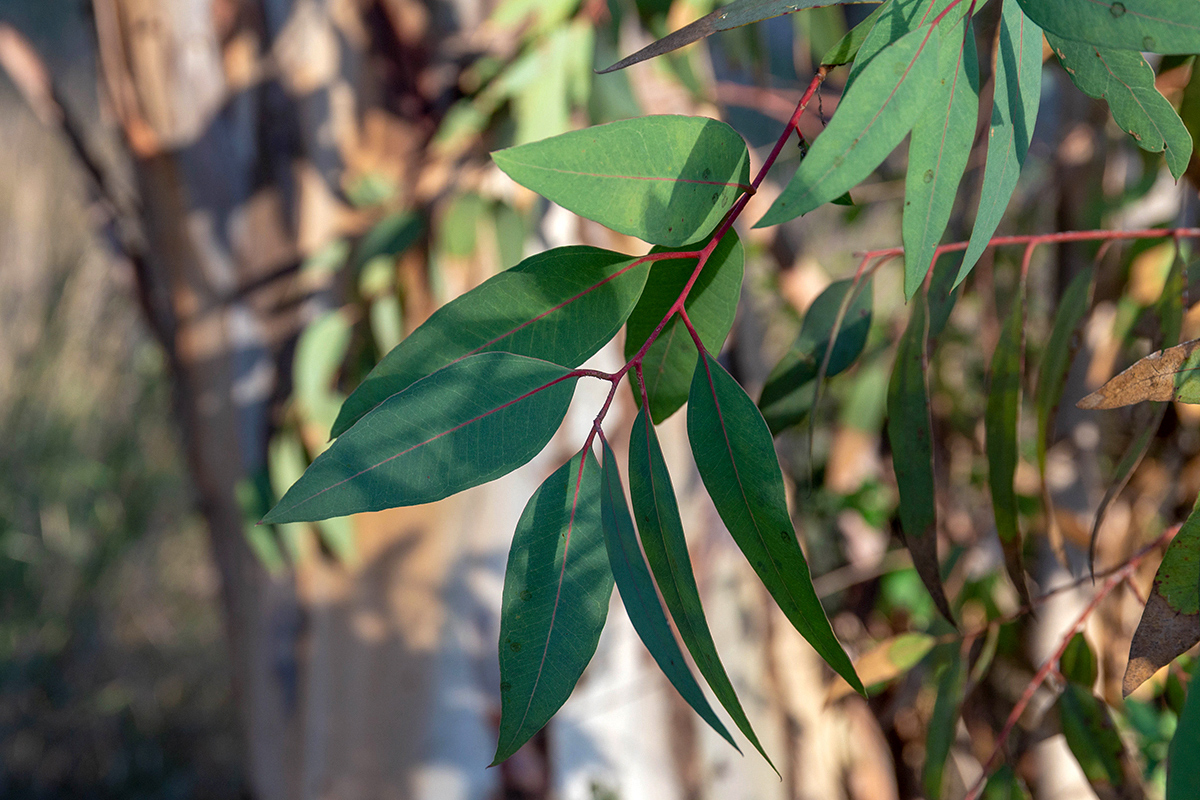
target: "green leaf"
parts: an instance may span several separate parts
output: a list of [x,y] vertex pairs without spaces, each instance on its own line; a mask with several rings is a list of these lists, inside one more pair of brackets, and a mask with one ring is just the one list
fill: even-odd
[[1018,0],[1029,17],[1047,30],[1064,38],[1114,49],[1172,54],[1190,54],[1200,52],[1200,6],[1191,0],[1044,0]]
[[1200,642],[1200,500],[1168,547],[1155,577],[1152,590],[1131,643],[1128,663],[1123,682],[1123,692],[1127,696],[1148,679],[1159,669]]
[[1037,456],[1040,474],[1045,478],[1046,466],[1046,457],[1054,414],[1061,398],[1073,350],[1072,339],[1089,307],[1094,286],[1094,268],[1088,267],[1075,276],[1063,294],[1050,336],[1044,349],[1035,392],[1035,402],[1038,418]]
[[1060,721],[1065,739],[1088,781],[1099,796],[1129,796],[1120,790],[1125,788],[1126,780],[1122,763],[1128,756],[1106,705],[1093,694],[1091,688],[1074,683],[1068,683],[1058,702]]
[[573,394],[576,378],[566,367],[507,353],[485,353],[464,358],[417,382],[380,404],[318,457],[263,521],[269,523],[313,520],[430,502],[497,478],[528,462],[548,443],[564,417]]
[[[838,318],[848,293],[854,288],[853,280],[847,279],[830,284],[813,302],[804,316],[799,335],[789,350],[769,375],[760,398],[759,407],[773,435],[799,423],[807,416],[816,398],[816,379],[828,351],[829,360],[825,375],[830,378],[847,369],[858,357],[864,349],[872,321],[873,285],[869,278],[851,302],[838,327]],[[834,343],[830,352],[831,339]]]
[[1006,764],[998,769],[989,779],[981,800],[1028,800],[1030,795],[1010,766]]
[[1167,763],[1166,800],[1187,800],[1194,796],[1195,789],[1200,783],[1200,684],[1193,678],[1188,688],[1186,701],[1175,732],[1169,747]]
[[636,303],[649,273],[649,263],[617,253],[590,247],[576,246],[553,249],[532,257],[490,279],[441,308],[381,360],[341,408],[331,436],[340,436],[371,410],[425,376],[466,356],[489,351],[503,351],[538,358],[568,367],[577,367],[615,336]]
[[603,74],[623,69],[633,65],[673,51],[717,33],[805,9],[835,5],[875,1],[871,0],[737,0],[647,46],[598,73]]
[[[684,306],[706,349],[718,353],[734,322],[743,276],[744,252],[736,233],[730,230],[714,250],[689,293]],[[674,315],[644,354],[643,375],[654,422],[659,424],[678,410],[686,401],[697,356],[697,349],[679,315]],[[643,293],[626,323],[625,358],[631,359],[651,335],[684,288],[694,271],[697,261],[693,258],[654,261]],[[642,400],[640,391],[631,382],[636,402],[640,405]],[[702,243],[684,250],[699,250]]]
[[339,310],[324,313],[307,326],[298,338],[293,364],[293,396],[301,419],[314,422],[324,428],[332,423],[344,398],[336,389],[336,378],[350,346],[354,326],[349,315]]
[[939,61],[940,37],[931,35],[931,28],[922,27],[906,35],[869,62],[845,94],[828,126],[815,141],[788,185],[756,227],[775,225],[791,220],[837,198],[866,178],[900,142],[910,130],[927,102],[929,85],[936,80]]
[[1106,100],[1118,126],[1131,136],[1143,150],[1154,153],[1164,152],[1169,169],[1177,180],[1182,176],[1191,156],[1193,142],[1190,134],[1174,108],[1155,87],[1155,73],[1139,52],[1109,49],[1072,41],[1047,32],[1046,37],[1063,67],[1078,88],[1090,97]]
[[979,71],[974,34],[968,21],[965,27],[948,24],[941,23],[943,34],[938,80],[930,94],[927,107],[920,113],[911,133],[903,215],[903,238],[905,253],[905,294],[910,300],[924,282],[936,248],[945,232],[973,142],[978,111]]
[[860,693],[865,692],[852,664],[834,634],[813,587],[807,562],[801,549],[787,509],[783,479],[768,426],[740,385],[708,353],[702,353],[694,375],[688,406],[688,435],[700,475],[725,525],[787,618],[832,668]]
[[768,763],[772,763],[753,730],[720,659],[706,620],[688,551],[682,523],[669,472],[653,426],[647,421],[645,408],[639,411],[630,434],[629,463],[631,500],[646,557],[664,602],[699,670],[736,725]]
[[1030,603],[1023,565],[1023,539],[1019,522],[1018,503],[1014,482],[1019,457],[1018,428],[1021,399],[1021,383],[1024,341],[1024,284],[1022,280],[1010,316],[1002,329],[991,363],[991,377],[985,417],[985,441],[989,470],[989,484],[997,530],[1005,556],[1006,568],[1024,604]]
[[954,618],[945,595],[940,572],[937,548],[937,516],[935,488],[932,420],[927,380],[928,370],[927,344],[928,336],[927,298],[922,294],[913,300],[910,320],[899,344],[887,395],[888,417],[887,429],[900,499],[898,513],[905,543],[913,558],[913,565],[941,614],[954,625]]
[[961,261],[962,252],[941,254],[934,265],[927,295],[929,323],[929,332],[928,339],[932,344],[940,336],[948,322],[961,290],[960,286],[954,285]]
[[731,735],[712,709],[688,667],[660,603],[655,586],[642,554],[621,483],[616,458],[608,443],[604,440],[601,503],[601,515],[609,561],[618,590],[635,630],[658,665],[679,694],[703,720],[740,752]]
[[922,771],[922,782],[927,800],[941,800],[945,766],[957,734],[957,725],[964,696],[966,680],[966,668],[957,652],[942,669],[938,679],[937,695],[927,731],[925,761]]
[[575,213],[622,233],[656,244],[676,247],[704,237],[714,229],[739,196],[750,188],[748,151],[742,138],[727,124],[701,117],[659,115],[609,123],[492,153],[494,162],[514,180]]
[[542,727],[565,702],[594,653],[607,616],[613,584],[601,523],[601,470],[593,455],[581,452],[553,473],[529,500],[518,523],[509,554],[503,590],[499,650],[502,708],[498,743],[493,766],[508,758]]
[[[877,9],[879,16],[874,25],[864,39],[856,54],[846,88],[853,84],[874,57],[907,34],[926,24],[930,24],[955,0],[892,0]],[[943,30],[961,20],[970,3],[958,3],[943,20]],[[961,48],[957,42],[953,44],[955,51]]]
[[1042,50],[1042,30],[1024,15],[1015,0],[1004,0],[997,44],[994,98],[989,132],[987,156],[979,204],[967,251],[964,255],[956,283],[960,283],[971,271],[994,234],[1014,192],[1035,127],[1041,94]]
[[1059,670],[1064,678],[1086,689],[1090,692],[1098,677],[1098,668],[1095,656],[1082,632],[1077,632],[1072,638],[1060,659]]
[[843,65],[855,61],[861,45],[873,29],[888,4],[880,5],[864,19],[848,32],[831,48],[823,55],[820,62],[822,66],[831,67]]
[[393,258],[404,252],[420,238],[424,227],[421,218],[415,214],[409,212],[390,214],[373,226],[368,233],[364,235],[354,250],[352,271],[357,271],[377,257],[383,256]]
[[[855,670],[870,692],[874,693],[902,675],[906,674],[925,658],[937,643],[933,636],[922,633],[909,632],[890,637],[880,642],[861,656],[855,663]],[[830,694],[830,699],[838,699],[841,695],[850,692],[848,687],[839,692],[835,684]]]

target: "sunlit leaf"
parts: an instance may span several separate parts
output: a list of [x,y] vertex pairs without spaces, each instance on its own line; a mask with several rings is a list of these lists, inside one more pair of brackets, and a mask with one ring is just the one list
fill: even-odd
[[670,52],[703,39],[715,33],[810,8],[865,2],[874,2],[874,0],[737,0],[693,22],[599,72],[603,74],[619,70]]
[[927,346],[928,332],[926,297],[922,293],[913,300],[909,323],[900,341],[888,390],[888,418],[887,429],[900,499],[898,513],[906,546],[912,555],[914,567],[942,615],[953,624],[954,619],[944,592],[938,558],[932,421],[927,380],[928,370]]
[[509,554],[503,590],[499,651],[502,708],[498,743],[493,765],[508,758],[549,720],[565,702],[594,653],[606,619],[613,583],[601,522],[601,468],[592,455],[581,452],[553,473],[529,500],[518,523]]
[[[731,230],[725,235],[708,260],[688,295],[685,308],[701,340],[710,352],[719,352],[734,322],[743,278],[744,252],[736,233]],[[643,375],[654,422],[658,424],[673,414],[686,402],[697,357],[696,347],[680,318],[676,315],[672,317],[646,352],[643,361]],[[632,358],[648,339],[682,291],[696,268],[696,259],[674,259],[654,262],[643,293],[626,323],[625,358]],[[631,383],[636,402],[641,405],[641,394],[635,383]],[[700,250],[702,243],[690,249]]]
[[514,180],[575,213],[622,233],[664,246],[677,246],[697,240],[713,230],[740,194],[749,189],[749,157],[744,140],[727,124],[702,117],[662,115],[642,117],[604,124],[492,153],[493,161]]
[[961,264],[957,282],[961,282],[971,271],[994,234],[1014,192],[1034,130],[1041,98],[1042,30],[1023,14],[1015,0],[1004,0],[996,51],[994,98],[988,140],[987,156],[979,205],[968,247]]
[[1024,573],[1022,552],[1024,543],[1019,521],[1017,496],[1013,485],[1019,457],[1018,435],[1024,343],[1024,284],[1023,280],[1014,300],[1014,307],[1002,330],[991,363],[991,375],[985,419],[985,429],[989,482],[997,530],[1005,556],[1006,568],[1024,603],[1028,604],[1030,599]]
[[936,80],[941,41],[927,25],[907,34],[870,61],[843,97],[829,125],[816,140],[783,192],[755,227],[776,225],[795,218],[839,197],[867,177],[895,148],[910,130],[928,101],[929,85]]
[[1147,401],[1176,401],[1193,404],[1200,403],[1200,340],[1193,340],[1182,344],[1152,353],[1108,381],[1095,392],[1083,398],[1078,404],[1082,409],[1110,409]]
[[[790,348],[768,377],[760,398],[759,407],[772,433],[777,433],[804,420],[814,403],[817,391],[816,380],[828,351],[829,359],[825,377],[832,377],[847,369],[860,355],[865,345],[872,321],[873,285],[870,278],[863,284],[847,308],[835,335],[834,330],[846,296],[854,287],[854,281],[847,279],[831,284],[812,302],[803,319],[800,332]],[[834,348],[828,350],[832,339]]]
[[[855,663],[857,674],[869,691],[888,683],[912,669],[930,652],[936,643],[934,637],[921,633],[904,633],[884,640],[862,655]],[[828,696],[829,700],[835,700],[851,693],[852,689],[845,681],[840,680],[832,686]]]
[[864,690],[849,659],[834,634],[812,584],[807,562],[801,549],[787,509],[783,479],[769,429],[751,400],[740,386],[710,354],[703,353],[695,370],[688,406],[688,434],[700,475],[725,525],[787,618],[831,667],[861,694]]
[[577,379],[563,366],[507,353],[482,353],[458,361],[385,400],[319,456],[263,521],[273,523],[310,520],[431,502],[504,475],[530,460],[547,444],[565,416]]
[[[965,14],[970,4],[948,0],[891,0],[877,9],[878,16],[872,28],[864,37],[854,59],[854,64],[847,82],[847,88],[855,82],[873,58],[909,33],[924,25],[928,25],[950,7],[950,11],[942,20],[944,30],[954,26]],[[962,42],[947,42],[946,46],[952,46],[957,52]]]
[[823,55],[820,63],[824,66],[831,67],[843,65],[854,61],[862,44],[887,6],[886,4],[881,4],[864,19],[843,35],[840,40]]
[[1155,153],[1163,152],[1172,175],[1179,180],[1188,164],[1192,150],[1192,138],[1175,109],[1155,87],[1155,73],[1142,55],[1134,51],[1109,49],[1072,41],[1047,33],[1047,39],[1063,67],[1079,89],[1094,98],[1103,99],[1108,103],[1115,122],[1132,137],[1143,150]]
[[601,515],[609,561],[618,591],[635,630],[660,668],[682,697],[703,720],[740,752],[731,735],[712,709],[688,667],[660,603],[654,583],[641,551],[620,479],[616,456],[604,441],[601,499]]
[[595,353],[615,335],[632,310],[644,286],[650,264],[614,252],[583,246],[558,248],[536,255],[497,275],[436,311],[430,318],[381,360],[342,406],[331,435],[340,436],[373,408],[427,375],[468,355],[492,351],[502,351],[533,357],[574,368]]
[[1018,0],[1025,11],[1035,22],[1061,37],[1109,48],[1160,53],[1190,54],[1200,52],[1200,6],[1192,0]]
[[967,673],[963,660],[956,655],[943,668],[938,679],[936,699],[927,730],[925,760],[922,770],[922,782],[927,800],[941,800],[945,766],[957,734],[957,726],[964,695]]

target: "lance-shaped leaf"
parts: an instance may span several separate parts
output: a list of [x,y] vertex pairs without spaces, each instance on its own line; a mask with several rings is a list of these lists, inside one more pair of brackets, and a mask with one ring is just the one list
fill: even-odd
[[860,48],[863,42],[871,32],[884,10],[888,8],[888,4],[881,4],[865,18],[844,35],[840,40],[823,55],[820,62],[822,66],[831,67],[843,65],[855,61]]
[[[691,289],[685,302],[685,309],[706,348],[712,352],[719,352],[735,320],[743,273],[744,252],[736,233],[730,230],[714,250]],[[670,319],[643,356],[643,375],[654,422],[659,424],[678,410],[686,401],[697,356],[696,347],[679,316]],[[640,350],[685,287],[696,267],[697,259],[674,259],[654,262],[643,293],[626,323],[625,358],[630,359]],[[634,387],[635,401],[641,405],[641,393]],[[687,249],[700,250],[702,244]]]
[[927,346],[928,336],[927,298],[923,294],[914,299],[909,322],[899,344],[887,396],[888,417],[887,428],[900,500],[898,512],[905,543],[912,556],[914,566],[942,615],[954,625],[954,619],[945,595],[938,562],[932,419],[927,382],[928,368]]
[[1191,0],[1039,0],[1018,0],[1029,17],[1047,30],[1063,38],[1113,49],[1171,54],[1189,54],[1200,52],[1200,5]]
[[636,417],[630,436],[630,490],[634,513],[646,557],[664,602],[699,670],[736,725],[770,765],[770,760],[753,730],[719,657],[707,623],[689,556],[681,518],[671,480],[654,428],[648,421],[644,407]]
[[709,353],[702,353],[694,374],[687,415],[689,440],[702,480],[722,520],[784,614],[829,665],[860,693],[865,692],[850,660],[836,638],[813,587],[810,573],[787,509],[783,478],[769,429],[754,404],[741,387]]
[[1063,293],[1050,336],[1044,349],[1035,392],[1038,426],[1037,454],[1040,473],[1045,476],[1047,450],[1055,411],[1061,398],[1070,361],[1074,350],[1072,340],[1090,304],[1094,285],[1094,269],[1089,267],[1077,274]]
[[1191,136],[1175,109],[1155,87],[1155,73],[1141,54],[1135,51],[1109,49],[1072,41],[1047,32],[1047,39],[1062,65],[1078,88],[1091,97],[1104,100],[1108,103],[1115,122],[1132,137],[1143,150],[1154,153],[1164,152],[1169,169],[1176,180],[1181,177],[1189,162],[1193,144]]
[[[932,650],[937,641],[933,637],[922,633],[904,633],[884,640],[858,658],[854,665],[857,673],[869,692],[874,693],[914,667]],[[833,701],[852,693],[852,689],[844,680],[838,680],[830,689],[826,700]]]
[[988,780],[981,800],[1029,800],[1030,794],[1010,765],[1005,764],[998,769]]
[[620,595],[635,630],[660,668],[682,697],[703,720],[740,752],[731,735],[716,715],[689,669],[661,605],[649,570],[643,557],[621,483],[615,455],[605,440],[603,444],[603,464],[601,498],[601,516],[609,562]]
[[[955,0],[891,0],[877,9],[878,17],[868,34],[864,38],[855,55],[854,64],[846,85],[848,89],[874,57],[907,34],[921,26],[932,24]],[[942,20],[947,26],[952,26],[963,18],[969,5],[960,2],[954,5]],[[959,41],[952,44],[956,50],[960,48]]]
[[759,407],[771,431],[775,434],[804,420],[814,404],[817,392],[816,380],[828,352],[829,358],[825,376],[832,377],[847,369],[860,355],[865,345],[872,321],[873,297],[873,283],[869,278],[851,301],[843,316],[842,309],[848,293],[855,289],[853,280],[847,279],[830,284],[813,302],[805,314],[799,334],[789,350],[769,375],[760,398]]
[[1059,672],[1067,680],[1090,690],[1094,685],[1098,677],[1098,665],[1095,656],[1082,632],[1077,632],[1072,637],[1059,660]]
[[929,325],[929,343],[935,342],[947,325],[961,289],[955,282],[961,260],[961,252],[941,254],[933,266],[929,289],[927,294]]
[[441,308],[381,360],[343,405],[331,434],[339,437],[373,408],[432,372],[474,353],[500,351],[533,357],[574,368],[595,353],[616,334],[632,310],[644,286],[650,264],[621,254],[582,245],[555,249],[536,255],[497,275]]
[[1123,682],[1123,693],[1127,696],[1148,679],[1159,669],[1200,642],[1200,516],[1198,504],[1169,545],[1155,577],[1152,590],[1131,643],[1129,659]]
[[1140,784],[1132,763],[1105,703],[1094,695],[1090,688],[1070,681],[1058,701],[1059,718],[1066,742],[1092,788],[1101,798],[1142,797]]
[[724,6],[630,55],[598,73],[603,74],[613,72],[673,51],[717,33],[805,9],[835,5],[874,2],[874,0],[737,0]]
[[922,771],[922,782],[927,800],[938,800],[942,797],[943,779],[946,763],[956,736],[957,725],[964,696],[967,670],[957,651],[939,673],[936,699],[927,731],[925,761]]
[[1166,800],[1187,800],[1194,795],[1196,786],[1200,786],[1200,685],[1193,681],[1189,686],[1184,706],[1179,718],[1176,730],[1169,747],[1167,763]]
[[656,244],[676,247],[701,238],[713,230],[741,193],[750,189],[748,152],[744,140],[727,124],[703,117],[662,115],[642,117],[604,124],[492,153],[493,161],[514,180],[575,213],[622,233]]
[[1023,567],[1023,539],[1019,522],[1018,503],[1014,482],[1019,457],[1018,428],[1021,399],[1021,381],[1024,344],[1024,281],[1015,298],[1012,311],[1001,332],[991,363],[991,376],[985,418],[986,449],[989,469],[989,484],[997,530],[1005,556],[1006,568],[1023,602],[1027,605],[1030,600]]
[[1200,403],[1200,340],[1194,340],[1153,353],[1139,360],[1130,367],[1107,382],[1096,391],[1079,401],[1078,406],[1085,409],[1110,409],[1147,401],[1176,401],[1192,404]]
[[1014,192],[1034,130],[1041,96],[1042,30],[1028,18],[1014,0],[1004,0],[997,44],[994,99],[989,131],[987,155],[979,205],[968,247],[961,264],[957,282],[961,282],[973,268],[995,232]]
[[503,590],[499,650],[502,708],[498,743],[493,765],[507,759],[544,725],[565,702],[594,653],[606,618],[613,585],[601,522],[601,468],[592,455],[581,452],[553,473],[529,500],[518,523],[508,559]]
[[933,35],[930,27],[924,26],[904,36],[869,62],[845,94],[828,126],[815,141],[790,182],[755,228],[775,225],[788,221],[837,198],[867,177],[900,142],[911,129],[928,98],[929,84],[936,80],[941,37]]
[[317,458],[263,521],[269,523],[318,520],[355,513],[431,502],[497,478],[528,462],[547,444],[566,414],[577,380],[566,367],[507,353],[485,353],[465,358],[417,382],[379,405]]
[[934,252],[946,229],[971,148],[978,111],[979,73],[975,39],[968,21],[965,28],[961,25],[947,25],[945,21],[940,26],[944,39],[941,51],[938,82],[934,84],[927,107],[920,113],[913,128],[909,148],[909,162],[906,174],[902,232],[905,252],[905,294],[910,300],[922,284],[929,269]]

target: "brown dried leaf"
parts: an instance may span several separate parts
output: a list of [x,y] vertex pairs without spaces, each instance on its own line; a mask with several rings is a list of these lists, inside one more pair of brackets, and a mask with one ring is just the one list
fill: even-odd
[[1099,389],[1078,402],[1078,407],[1084,409],[1110,409],[1147,401],[1164,401],[1177,400],[1187,403],[1200,402],[1200,338],[1153,353],[1140,360],[1107,382]]

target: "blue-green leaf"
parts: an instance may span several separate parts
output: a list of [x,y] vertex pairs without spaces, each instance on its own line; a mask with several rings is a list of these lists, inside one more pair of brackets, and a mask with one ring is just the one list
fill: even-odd
[[1019,0],[1026,13],[1038,24],[1061,37],[1109,48],[1170,54],[1191,54],[1200,52],[1200,6],[1192,0]]

